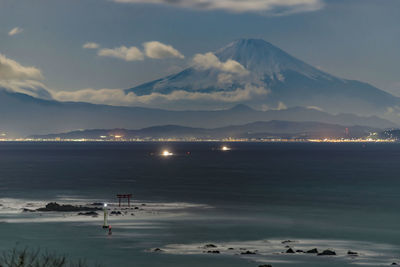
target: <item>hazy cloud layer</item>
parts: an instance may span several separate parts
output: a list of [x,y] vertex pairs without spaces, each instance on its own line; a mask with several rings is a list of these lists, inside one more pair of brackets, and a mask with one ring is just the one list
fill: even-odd
[[191,8],[203,10],[225,10],[231,12],[235,12],[239,13],[244,12],[268,12],[278,14],[289,14],[299,12],[312,11],[320,9],[323,4],[322,0],[113,0],[114,2],[123,3],[134,3],[157,4],[170,5],[185,8]]
[[14,60],[8,58],[4,55],[0,54],[0,80],[18,80],[29,79],[38,80],[43,78],[43,77],[40,70],[34,67],[29,67],[23,66]]
[[243,67],[239,62],[230,59],[225,62],[221,62],[213,53],[209,52],[205,54],[196,54],[193,59],[193,65],[195,68],[202,69],[209,69],[213,68],[226,72],[241,75],[245,75],[249,74],[245,67]]
[[85,49],[97,49],[101,46],[99,44],[92,42],[89,42],[85,43],[82,47]]
[[147,42],[143,43],[145,54],[147,57],[155,59],[172,58],[178,58],[183,59],[184,57],[181,53],[170,45],[168,45],[161,43],[157,41],[150,41],[152,42]]
[[8,34],[9,36],[13,36],[19,34],[23,32],[23,29],[19,27],[14,27],[16,28],[11,29]]
[[133,46],[132,47],[120,46],[122,47],[117,47],[112,49],[104,48],[106,49],[101,49],[98,51],[98,55],[100,56],[117,58],[122,59],[126,61],[139,61],[144,60],[144,55],[137,47]]
[[256,96],[262,95],[266,95],[270,92],[262,87],[246,85],[244,87],[231,91],[222,91],[209,93],[197,92],[190,92],[182,90],[178,90],[168,94],[153,93],[148,95],[143,95],[139,96],[133,93],[125,93],[125,91],[121,89],[84,89],[76,91],[68,91],[52,92],[53,98],[60,101],[79,101],[100,104],[129,106],[142,105],[156,106],[165,103],[172,103],[177,101],[202,102],[206,101],[215,102],[222,102],[233,103],[248,100]]

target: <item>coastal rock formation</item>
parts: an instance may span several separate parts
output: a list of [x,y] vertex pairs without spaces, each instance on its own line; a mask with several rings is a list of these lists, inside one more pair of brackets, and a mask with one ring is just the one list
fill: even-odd
[[98,211],[102,209],[100,208],[95,207],[79,206],[75,206],[67,204],[68,205],[61,205],[55,202],[49,202],[44,208],[40,208],[36,209],[36,211],[45,212],[57,211],[58,212],[72,212],[91,211]]

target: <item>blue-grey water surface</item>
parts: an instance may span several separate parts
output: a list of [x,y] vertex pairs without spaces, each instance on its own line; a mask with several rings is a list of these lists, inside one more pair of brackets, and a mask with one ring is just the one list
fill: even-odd
[[[113,237],[108,237],[100,227],[86,222],[6,222],[10,215],[0,214],[0,250],[16,246],[39,247],[67,254],[74,258],[85,258],[91,262],[99,262],[107,266],[222,266],[256,266],[260,264],[248,258],[223,255],[180,255],[146,252],[151,248],[175,244],[234,242],[268,239],[306,239],[362,241],[400,247],[400,144],[322,143],[227,143],[233,150],[223,152],[219,148],[224,143],[142,143],[0,143],[0,199],[58,200],[60,196],[105,201],[116,201],[115,193],[132,193],[139,201],[193,203],[206,205],[213,208],[195,209],[187,215],[166,218],[148,222],[152,227],[114,229]],[[274,262],[272,266],[355,266],[350,263],[331,258],[294,256],[288,259],[284,254],[281,262]],[[164,158],[158,154],[165,149],[172,151],[175,155]],[[394,259],[389,257],[384,265],[389,265]],[[395,248],[391,254],[400,256]]]

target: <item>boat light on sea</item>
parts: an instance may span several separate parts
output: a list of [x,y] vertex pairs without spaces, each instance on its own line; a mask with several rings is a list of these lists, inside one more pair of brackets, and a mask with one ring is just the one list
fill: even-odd
[[221,150],[223,151],[227,151],[232,150],[227,146],[222,146]]
[[172,156],[173,154],[174,153],[167,151],[169,150],[164,150],[161,155],[167,157],[168,156]]

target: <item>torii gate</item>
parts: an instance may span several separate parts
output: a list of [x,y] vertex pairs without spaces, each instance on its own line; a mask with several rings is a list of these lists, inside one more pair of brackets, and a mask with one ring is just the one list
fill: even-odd
[[128,205],[130,208],[130,199],[132,196],[132,194],[117,194],[117,198],[119,199],[119,207],[121,207],[121,199],[124,198],[124,199],[127,198],[128,200]]

